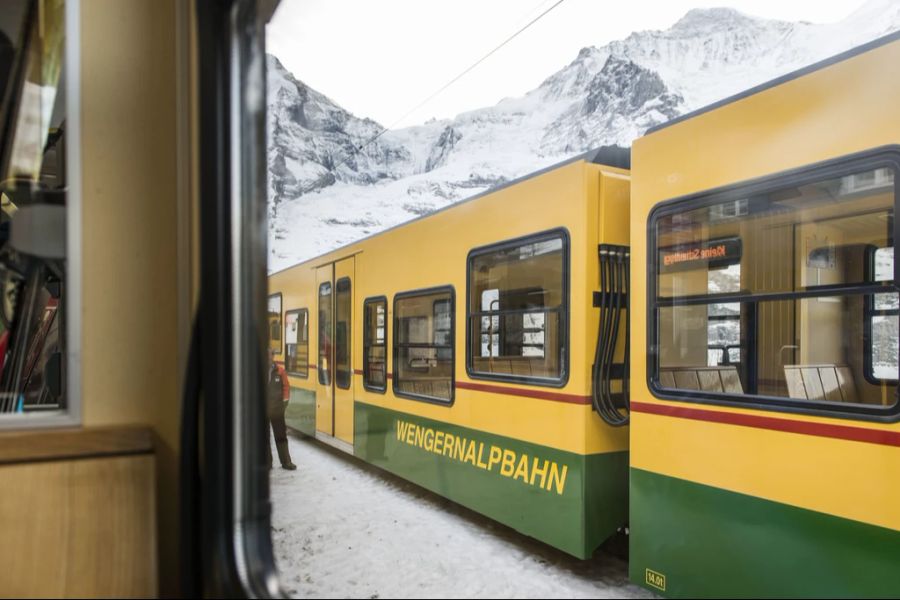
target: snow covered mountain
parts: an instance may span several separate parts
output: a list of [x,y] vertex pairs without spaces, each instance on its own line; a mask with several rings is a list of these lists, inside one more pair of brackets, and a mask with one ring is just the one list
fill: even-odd
[[387,144],[377,140],[358,153],[356,149],[381,131],[383,127],[369,119],[359,119],[342,108],[320,93],[300,82],[273,57],[268,56],[268,73],[269,191],[270,203],[275,210],[283,199],[295,198],[309,192],[334,184],[339,177],[341,181],[362,185],[368,185],[399,173],[390,173],[388,167],[393,162],[408,162],[412,159],[408,150],[398,145]]
[[274,56],[268,56],[269,182],[269,270],[274,271],[423,214],[594,147],[611,144],[627,146],[650,127],[783,74],[900,29],[900,0],[871,0],[841,22],[824,25],[753,18],[730,8],[693,9],[668,30],[639,32],[600,47],[583,48],[570,63],[523,97],[505,99],[496,105],[460,114],[456,117],[383,133],[367,145],[383,128],[375,121],[356,117],[294,77]]

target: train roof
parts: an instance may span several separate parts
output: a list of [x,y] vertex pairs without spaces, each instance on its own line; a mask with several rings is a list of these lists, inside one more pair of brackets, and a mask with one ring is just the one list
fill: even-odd
[[443,212],[493,193],[518,184],[570,164],[581,161],[588,163],[629,170],[631,165],[631,153],[630,148],[612,145],[596,148],[522,176],[459,201],[454,202],[432,212],[395,225],[302,261],[272,272],[267,275],[271,276],[315,260],[363,241],[368,240]]
[[801,68],[733,95],[677,117],[648,129],[644,135],[648,135],[668,127],[693,118],[721,107],[814,72],[896,41],[900,40],[900,30],[817,62]]

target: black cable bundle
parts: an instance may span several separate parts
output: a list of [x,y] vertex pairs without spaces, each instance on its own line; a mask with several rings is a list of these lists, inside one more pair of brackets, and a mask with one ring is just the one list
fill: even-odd
[[[630,275],[630,255],[628,246],[601,244],[599,248],[600,274],[600,288],[599,299],[600,317],[596,349],[592,371],[592,400],[594,408],[605,422],[613,426],[623,426],[629,422],[629,345],[630,331],[628,311],[628,283]],[[625,316],[625,358],[620,370],[614,371],[614,358],[623,312]],[[618,398],[613,395],[611,382],[614,378],[622,381],[622,391]]]

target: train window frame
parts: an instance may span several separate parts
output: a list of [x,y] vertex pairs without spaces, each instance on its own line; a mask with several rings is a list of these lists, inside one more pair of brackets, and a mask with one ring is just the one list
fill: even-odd
[[[384,295],[365,298],[363,305],[363,315],[361,320],[363,328],[363,351],[362,355],[363,361],[363,387],[367,391],[385,394],[388,388],[387,384],[388,376],[387,361],[389,349],[388,336],[389,327],[388,298]],[[383,325],[384,331],[384,340],[382,344],[384,347],[384,365],[382,369],[383,375],[384,385],[380,386],[370,383],[368,375],[369,371],[369,359],[368,348],[378,344],[369,344],[369,332],[367,324],[368,306],[379,304],[383,304],[385,321]]]
[[[871,384],[876,385],[886,384],[891,385],[898,385],[898,379],[881,378],[875,375],[874,368],[874,343],[872,337],[873,316],[900,316],[900,306],[896,309],[875,309],[875,294],[866,296],[864,303],[863,346],[863,374],[866,381]],[[875,256],[878,250],[885,248],[893,248],[893,246],[878,247],[869,245],[864,255],[865,265],[866,281],[875,281]]]
[[200,287],[203,297],[216,300],[199,303],[186,380],[181,445],[182,521],[195,524],[182,530],[182,589],[187,596],[280,597],[270,532],[269,472],[264,466],[266,432],[265,397],[267,336],[266,303],[268,288],[264,270],[266,253],[265,220],[265,23],[272,14],[258,3],[248,0],[194,3],[197,55],[197,138],[205,141],[197,147],[199,206]]
[[[470,379],[514,383],[541,387],[562,388],[568,384],[570,373],[569,361],[570,357],[571,267],[571,238],[568,229],[564,227],[557,227],[473,248],[468,252],[466,260],[466,296],[465,329],[466,374]],[[532,243],[557,238],[562,240],[563,266],[562,301],[559,311],[561,321],[560,326],[560,373],[558,377],[551,378],[528,376],[480,371],[474,369],[474,358],[472,350],[472,333],[471,320],[477,316],[472,314],[471,300],[472,270],[473,260],[480,256]]]
[[283,323],[284,330],[287,326],[288,316],[296,314],[305,314],[306,334],[306,339],[304,340],[307,350],[306,368],[301,371],[292,371],[287,368],[287,339],[286,330],[283,336],[284,352],[284,362],[285,370],[288,375],[299,377],[305,379],[309,379],[309,367],[310,363],[309,358],[309,311],[307,307],[292,309],[284,312]]
[[[393,298],[393,315],[391,319],[393,332],[392,361],[390,376],[392,382],[391,389],[394,396],[448,407],[452,406],[455,401],[456,377],[456,297],[454,285],[448,284],[433,287],[410,290],[396,293]],[[397,386],[398,382],[397,365],[399,364],[398,355],[399,351],[404,345],[399,343],[399,322],[397,308],[398,301],[411,298],[433,295],[443,293],[449,294],[450,306],[450,348],[451,352],[450,381],[450,398],[446,399],[408,392],[400,391]]]
[[[892,169],[894,173],[894,214],[900,204],[900,145],[887,145],[716,188],[663,201],[655,204],[648,215],[646,229],[648,257],[656,257],[658,252],[656,226],[663,217],[768,193],[782,189],[855,174],[863,171],[884,168]],[[900,397],[890,406],[815,401],[754,394],[734,394],[663,387],[659,380],[659,310],[661,306],[657,297],[657,260],[647,260],[646,296],[648,324],[646,336],[647,352],[646,384],[653,397],[663,400],[743,408],[817,416],[892,423],[900,420]],[[894,240],[900,239],[900,220],[894,219],[890,233]],[[893,289],[898,289],[900,266],[895,261]],[[848,286],[847,292],[855,296],[863,296],[862,292],[853,293],[853,287],[865,288],[865,282]],[[802,298],[803,292],[784,292],[785,299]],[[743,293],[727,297],[728,302],[744,301]]]

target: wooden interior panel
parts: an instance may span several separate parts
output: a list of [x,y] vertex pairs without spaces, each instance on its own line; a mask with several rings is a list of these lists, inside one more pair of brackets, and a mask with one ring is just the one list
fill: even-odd
[[676,386],[674,375],[671,371],[660,371],[660,382],[663,387],[670,388],[675,388]]
[[717,392],[724,392],[718,370],[712,369],[710,370],[698,370],[698,377],[701,388],[702,391]]
[[674,373],[675,377],[676,387],[681,389],[700,390],[700,384],[695,370],[679,370]]
[[153,428],[159,510],[158,536],[160,548],[147,551],[144,560],[161,561],[161,595],[174,596],[178,593],[178,467],[182,380],[200,278],[196,172],[197,156],[195,104],[197,85],[195,62],[189,59],[195,45],[194,11],[191,3],[174,0],[92,0],[80,2],[80,134],[82,250],[81,370],[82,424],[87,428],[140,424]]
[[786,366],[784,370],[790,398],[803,399],[807,399],[806,389],[804,385],[800,369],[795,367]]
[[839,386],[844,402],[850,402],[857,403],[858,399],[851,370],[848,366],[838,366],[835,370]]
[[525,376],[532,376],[531,361],[532,360],[526,359],[524,360],[510,360],[513,374]]
[[703,391],[715,393],[743,394],[743,388],[736,367],[732,366],[720,366],[718,367],[707,367],[664,369],[660,371],[660,381],[663,387]]
[[438,381],[434,383],[432,394],[433,396],[441,398],[449,398],[451,393],[450,382],[448,381]]
[[843,400],[836,374],[835,368],[832,366],[819,367],[819,374],[826,400],[834,402],[841,402]]
[[735,366],[718,370],[722,381],[724,392],[732,394],[743,394],[744,392],[739,375]]
[[502,359],[492,359],[490,362],[490,368],[491,372],[495,373],[499,373],[508,374],[512,372],[510,360]]
[[153,454],[0,465],[0,521],[4,527],[0,539],[0,562],[4,567],[0,583],[0,596],[10,597],[152,597],[157,595],[155,465]]
[[30,461],[40,461],[148,453],[152,451],[154,443],[151,431],[145,427],[99,427],[87,429],[64,429],[37,431],[4,432],[0,438],[0,464],[18,463]]
[[851,368],[845,365],[839,366],[828,364],[826,365],[785,365],[785,376],[791,398],[818,400],[824,400],[836,402],[859,402],[855,387]]
[[818,369],[814,367],[805,367],[800,369],[801,374],[808,400],[824,400],[824,391],[819,376]]

